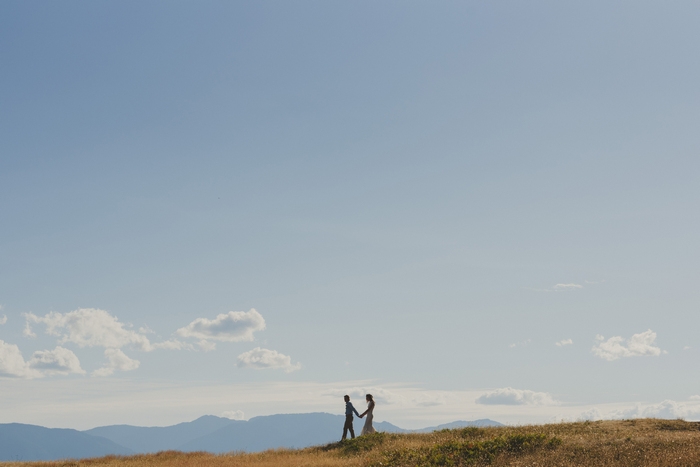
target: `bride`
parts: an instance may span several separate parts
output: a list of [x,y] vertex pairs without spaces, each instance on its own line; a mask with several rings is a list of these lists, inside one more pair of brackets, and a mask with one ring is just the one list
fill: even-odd
[[367,415],[367,418],[363,427],[360,435],[370,434],[371,433],[375,433],[376,431],[372,425],[373,417],[373,410],[375,406],[375,403],[371,394],[367,394],[366,399],[368,406],[367,410],[360,415],[360,419]]

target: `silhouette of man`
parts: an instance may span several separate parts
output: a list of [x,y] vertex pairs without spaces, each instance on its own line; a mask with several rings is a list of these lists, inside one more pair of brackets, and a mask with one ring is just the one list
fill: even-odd
[[361,416],[356,410],[353,405],[350,401],[350,397],[345,394],[344,399],[346,404],[345,413],[346,417],[345,422],[343,429],[343,434],[341,440],[346,440],[347,432],[349,429],[352,439],[356,438],[355,437],[353,422],[353,412],[359,417]]

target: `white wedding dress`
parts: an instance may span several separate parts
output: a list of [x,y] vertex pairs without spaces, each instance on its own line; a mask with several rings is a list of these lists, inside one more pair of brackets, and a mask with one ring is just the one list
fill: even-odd
[[360,435],[370,434],[372,433],[376,433],[376,431],[372,425],[373,417],[373,411],[375,404],[373,401],[369,403],[368,410],[366,416],[366,420]]

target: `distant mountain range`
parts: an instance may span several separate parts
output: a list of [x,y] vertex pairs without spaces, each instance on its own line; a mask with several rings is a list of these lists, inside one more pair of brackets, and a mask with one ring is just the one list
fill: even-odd
[[51,429],[39,426],[14,423],[9,424],[0,424],[0,461],[54,460],[72,458],[100,457],[110,454],[133,454],[134,452],[108,439],[71,429]]
[[[96,457],[112,454],[126,455],[140,453],[152,453],[166,450],[195,451],[206,451],[214,453],[237,451],[255,452],[273,448],[300,448],[337,441],[341,438],[344,416],[325,413],[309,413],[305,414],[284,414],[256,417],[246,421],[238,421],[207,415],[192,421],[166,427],[141,427],[126,425],[114,425],[94,428],[83,432],[70,429],[51,429],[33,425],[15,424],[0,424],[0,461],[16,460],[20,461]],[[441,429],[471,426],[503,426],[494,420],[483,419],[474,421],[459,421],[419,430],[405,430],[387,422],[375,422],[374,426],[379,431],[398,433],[412,432],[428,432]],[[358,435],[364,421],[356,419],[355,430]]]

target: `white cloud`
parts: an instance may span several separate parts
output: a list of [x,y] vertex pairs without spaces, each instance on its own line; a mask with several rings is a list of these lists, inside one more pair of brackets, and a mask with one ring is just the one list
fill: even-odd
[[293,365],[291,362],[291,357],[272,350],[257,347],[247,352],[243,353],[238,356],[238,366],[259,369],[282,369],[286,372],[291,372],[302,368],[299,363]]
[[59,346],[52,350],[48,350],[36,351],[28,362],[24,360],[22,354],[17,345],[6,343],[0,339],[0,376],[20,378],[38,378],[47,375],[76,373],[77,374],[85,374],[81,367],[77,356],[71,351]]
[[4,316],[0,317],[0,325],[4,325],[7,321],[7,319],[8,319],[6,315],[2,315]]
[[79,309],[64,314],[56,312],[51,312],[42,317],[29,313],[24,315],[28,323],[44,324],[46,328],[46,333],[50,335],[59,336],[59,344],[70,342],[82,347],[102,346],[108,348],[120,348],[127,345],[131,345],[142,350],[151,350],[151,345],[147,337],[131,330],[125,329],[124,324],[105,310],[95,309]]
[[143,351],[151,351],[157,349],[179,350],[192,348],[192,346],[176,340],[170,340],[153,345],[143,333],[148,332],[148,328],[141,328],[139,332],[128,329],[115,317],[105,310],[95,309],[79,309],[64,314],[56,312],[51,312],[42,317],[29,313],[24,314],[26,325],[24,332],[25,336],[36,337],[31,328],[31,324],[45,324],[47,334],[59,337],[59,344],[73,343],[81,347],[93,347],[97,346],[114,349],[130,346]]
[[0,376],[9,377],[28,378],[41,377],[41,372],[28,368],[28,367],[17,345],[7,343],[1,340],[0,341]]
[[556,346],[560,346],[572,345],[573,343],[572,339],[565,339],[555,343]]
[[171,339],[160,343],[150,344],[149,350],[163,349],[166,350],[194,350],[194,346],[188,343],[182,342],[176,339]]
[[418,406],[423,407],[432,407],[446,404],[448,398],[443,394],[437,393],[439,394],[422,393],[424,394],[419,394],[412,398],[411,401]]
[[71,350],[58,346],[53,350],[36,351],[27,364],[29,368],[38,370],[45,374],[85,374],[85,372],[81,367],[78,357]]
[[580,419],[589,420],[620,419],[649,418],[672,419],[700,420],[700,406],[696,403],[684,403],[671,400],[665,400],[656,404],[637,404],[632,407],[614,410],[603,414],[597,408],[593,408],[581,414]]
[[694,395],[689,397],[690,400],[700,400],[700,395]]
[[265,321],[261,314],[254,309],[252,309],[247,312],[237,312],[231,311],[225,314],[219,314],[215,319],[211,320],[204,318],[197,318],[188,325],[177,330],[177,334],[183,337],[191,337],[203,340],[213,340],[234,342],[245,341],[252,341],[254,338],[254,332],[264,330],[266,326]]
[[516,389],[508,387],[509,388],[501,388],[485,393],[475,400],[477,404],[492,405],[558,405],[557,401],[553,399],[551,395],[547,393]]
[[[582,289],[585,287],[581,284],[575,283],[558,283],[549,288],[542,289],[538,288],[524,287],[525,289],[534,291],[539,292],[550,292],[565,291],[569,290],[569,291]],[[598,282],[585,281],[586,284],[597,284]]]
[[108,361],[105,366],[92,372],[92,376],[107,376],[113,374],[115,370],[124,371],[136,370],[141,365],[139,361],[132,359],[127,356],[119,349],[106,349],[104,353]]
[[660,403],[646,406],[638,405],[635,407],[618,413],[616,418],[661,418],[663,419],[692,418],[696,419],[700,417],[700,409],[696,406],[690,406],[670,400],[665,400]]
[[556,290],[567,290],[582,289],[583,287],[582,285],[574,283],[559,283],[552,287]]
[[582,413],[575,421],[593,421],[602,420],[604,417],[600,411],[594,407],[587,410]]
[[230,418],[228,419],[235,420],[245,420],[245,416],[243,411],[239,410],[233,410],[231,411],[225,411],[221,413],[221,417]]
[[203,351],[207,352],[212,351],[216,349],[216,344],[203,339],[204,340],[200,340],[197,344]]
[[[32,331],[29,321],[25,321],[25,326],[23,330],[23,335],[26,337],[31,338],[35,338],[36,334]],[[26,314],[25,317],[26,319]]]
[[620,336],[612,337],[606,341],[602,335],[596,336],[597,344],[593,346],[592,351],[594,355],[609,361],[613,361],[625,357],[648,356],[658,356],[663,352],[655,343],[657,334],[650,329],[642,333],[635,334],[630,338],[626,340]]
[[513,348],[521,346],[525,346],[531,343],[531,339],[527,339],[527,340],[520,342],[513,343],[509,345],[509,348]]

